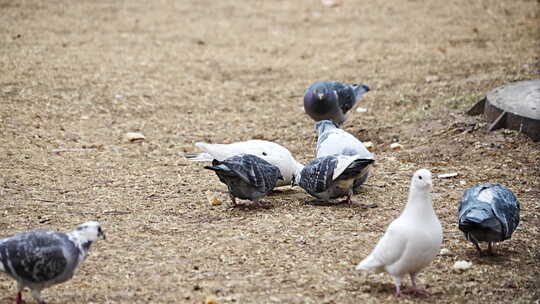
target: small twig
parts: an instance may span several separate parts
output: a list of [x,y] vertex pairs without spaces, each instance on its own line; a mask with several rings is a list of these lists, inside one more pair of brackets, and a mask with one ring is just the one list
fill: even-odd
[[91,151],[95,151],[98,149],[92,148],[62,148],[58,149],[54,149],[50,151],[53,153],[70,152],[84,152]]
[[96,212],[79,212],[80,214],[87,215],[91,214],[106,215],[120,215],[131,214],[131,211],[122,211],[110,210],[112,211]]
[[378,185],[366,184],[362,184],[362,186],[375,187],[384,188],[387,186],[385,185]]
[[78,202],[72,201],[57,201],[48,199],[36,198],[31,198],[31,200],[39,201],[43,202],[54,203],[66,203],[71,204],[76,203]]

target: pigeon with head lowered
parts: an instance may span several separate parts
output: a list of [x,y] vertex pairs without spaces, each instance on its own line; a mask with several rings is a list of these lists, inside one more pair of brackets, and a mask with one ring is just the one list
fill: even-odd
[[492,255],[492,244],[495,242],[500,242],[510,238],[517,227],[519,223],[520,215],[520,204],[516,197],[509,189],[497,184],[482,184],[465,190],[459,205],[458,216],[459,229],[465,234],[465,237],[473,243],[480,254],[482,254],[482,250],[480,249],[479,242],[488,242],[488,253]]
[[227,185],[233,205],[236,205],[236,198],[251,200],[257,203],[260,199],[269,193],[275,187],[278,180],[283,178],[278,168],[261,158],[257,156],[249,154],[239,154],[221,161],[215,160],[212,162],[212,166],[206,166],[203,168],[215,171],[221,182]]
[[346,197],[345,202],[350,203],[353,192],[353,187],[354,181],[365,173],[369,166],[374,160],[371,158],[363,158],[358,155],[330,155],[319,157],[307,164],[300,173],[293,178],[293,186],[298,185],[311,195],[318,199],[328,201],[335,198]]
[[[363,143],[350,133],[340,128],[333,122],[329,120],[318,121],[315,125],[318,133],[318,138],[316,151],[317,157],[332,155],[358,155],[365,159],[373,159],[373,154],[367,149]],[[370,168],[364,171],[364,174],[355,180],[354,187],[356,189],[367,180],[370,172]]]
[[364,85],[348,85],[338,82],[315,82],[307,89],[304,95],[304,107],[305,111],[310,117],[316,121],[326,120],[330,120],[339,125],[343,124],[347,118],[347,113],[354,108],[364,94],[370,90],[368,86]]
[[72,278],[79,266],[88,255],[91,245],[101,237],[106,238],[99,223],[95,222],[87,222],[77,227],[72,232],[61,233],[45,230],[38,230],[17,234],[11,237],[0,239],[0,271],[6,273],[18,282],[17,304],[22,304],[22,291],[26,286],[30,289],[33,297],[39,304],[44,304],[41,294],[42,290],[56,284],[62,283]]
[[293,175],[299,173],[304,166],[296,161],[288,149],[276,143],[264,140],[249,140],[247,141],[237,142],[229,144],[212,144],[200,142],[194,144],[205,152],[194,154],[186,154],[185,157],[191,161],[211,161],[215,160],[222,161],[233,156],[241,154],[249,154],[257,156],[265,160],[271,164],[277,166],[284,180],[278,180],[277,186],[281,186],[290,185],[292,180]]
[[[442,227],[434,211],[432,203],[432,179],[430,171],[425,169],[417,170],[412,178],[408,200],[402,214],[390,224],[385,233],[368,257],[361,261],[357,266],[356,270],[370,270],[377,273],[385,271],[394,277],[396,292],[396,296],[400,296],[404,293],[427,294],[425,290],[418,288],[416,284],[416,276],[420,271],[431,263],[439,252],[442,242]],[[401,283],[402,277],[407,274],[411,276],[412,288],[401,291]]]

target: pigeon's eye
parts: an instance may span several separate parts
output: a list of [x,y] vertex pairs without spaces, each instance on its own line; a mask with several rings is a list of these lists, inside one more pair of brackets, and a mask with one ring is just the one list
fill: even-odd
[[421,180],[422,180],[422,176],[417,177]]

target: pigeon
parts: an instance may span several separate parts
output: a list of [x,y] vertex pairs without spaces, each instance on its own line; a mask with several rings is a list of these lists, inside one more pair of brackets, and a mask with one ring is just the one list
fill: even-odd
[[78,226],[72,232],[60,233],[47,230],[36,230],[22,233],[0,240],[0,272],[4,272],[16,280],[18,284],[18,291],[16,299],[17,304],[22,304],[22,292],[25,287],[30,288],[33,298],[40,304],[45,303],[41,296],[42,290],[56,284],[65,282],[72,278],[79,266],[88,255],[91,245],[100,238],[106,239],[99,222],[88,222]]
[[478,242],[488,242],[488,254],[493,254],[492,248],[493,242],[500,242],[510,238],[517,227],[519,223],[520,203],[512,192],[501,185],[495,184],[483,184],[465,190],[459,205],[458,216],[459,229],[465,234],[466,239],[472,242],[480,254],[483,254]]
[[293,175],[297,174],[302,170],[303,165],[296,161],[288,149],[276,143],[264,140],[249,140],[247,141],[237,142],[229,144],[212,144],[200,142],[194,144],[205,152],[194,154],[185,154],[186,158],[191,161],[203,161],[207,162],[215,160],[222,161],[228,158],[242,153],[255,155],[278,167],[284,180],[278,180],[277,186],[283,186],[290,185],[292,180]]
[[[316,152],[317,157],[332,155],[358,155],[365,159],[373,159],[373,154],[369,152],[363,143],[350,133],[341,129],[333,122],[329,120],[324,120],[316,123],[315,126],[318,133],[318,138]],[[367,179],[369,175],[371,166],[364,174],[355,180],[354,189],[358,189]]]
[[304,110],[310,117],[316,121],[326,120],[330,120],[334,122],[338,125],[342,125],[347,118],[347,113],[356,106],[362,95],[370,90],[368,86],[364,85],[348,85],[338,82],[314,82],[306,91],[304,95]]
[[[377,273],[385,271],[394,276],[397,297],[407,293],[426,295],[426,291],[417,287],[416,282],[416,275],[431,262],[439,252],[442,242],[442,228],[432,206],[432,177],[430,171],[426,169],[420,169],[414,173],[411,183],[408,201],[401,215],[390,224],[385,233],[369,256],[357,265],[356,270],[370,270]],[[402,277],[407,274],[411,276],[412,288],[401,291],[401,283]]]
[[353,192],[353,186],[354,180],[363,175],[370,165],[375,160],[368,158],[363,158],[358,155],[329,155],[327,156],[319,157],[307,164],[300,173],[293,180],[292,186],[298,185],[311,195],[318,199],[327,201],[346,196],[346,200],[342,203],[351,203],[351,199]]
[[249,154],[239,154],[221,161],[215,160],[212,161],[212,166],[206,166],[203,168],[215,171],[221,182],[227,185],[233,206],[236,206],[236,198],[251,200],[256,203],[263,197],[269,193],[275,187],[278,180],[283,178],[278,167],[273,165],[261,158],[257,156]]

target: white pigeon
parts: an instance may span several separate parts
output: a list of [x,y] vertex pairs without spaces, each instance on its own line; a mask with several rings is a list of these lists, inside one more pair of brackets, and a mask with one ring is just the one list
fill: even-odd
[[4,272],[16,280],[18,284],[18,290],[15,304],[23,304],[22,292],[25,287],[30,288],[33,298],[40,304],[45,304],[41,296],[42,290],[56,284],[62,283],[72,278],[79,266],[86,258],[92,244],[100,237],[106,238],[98,222],[88,222],[78,226],[75,230],[65,233],[59,233],[47,230],[36,230],[17,234],[11,237],[0,239],[0,272]]
[[432,203],[432,179],[430,171],[426,169],[419,169],[412,177],[408,201],[401,215],[391,223],[371,254],[363,260],[356,266],[356,270],[370,270],[377,273],[385,271],[393,276],[396,288],[396,296],[401,296],[402,292],[400,288],[402,277],[409,273],[413,287],[402,293],[427,294],[425,290],[418,288],[416,284],[416,275],[434,259],[440,250],[442,242],[442,227],[434,211]]
[[[363,143],[354,136],[346,131],[340,128],[333,122],[329,120],[324,120],[316,123],[315,126],[318,133],[318,138],[316,152],[316,157],[322,157],[332,155],[358,155],[364,159],[373,159],[373,154],[367,149]],[[355,180],[354,185],[354,189],[356,189],[367,180],[371,170],[371,166],[366,169],[364,174]]]
[[257,156],[274,165],[279,169],[283,179],[278,181],[277,186],[281,186],[290,185],[294,176],[300,173],[304,166],[296,161],[288,149],[276,143],[264,140],[249,140],[247,141],[237,142],[229,144],[212,144],[201,142],[194,143],[197,147],[205,152],[194,154],[185,154],[185,158],[191,161],[204,161],[204,162],[216,160],[223,161],[228,158],[241,154],[251,154]]

